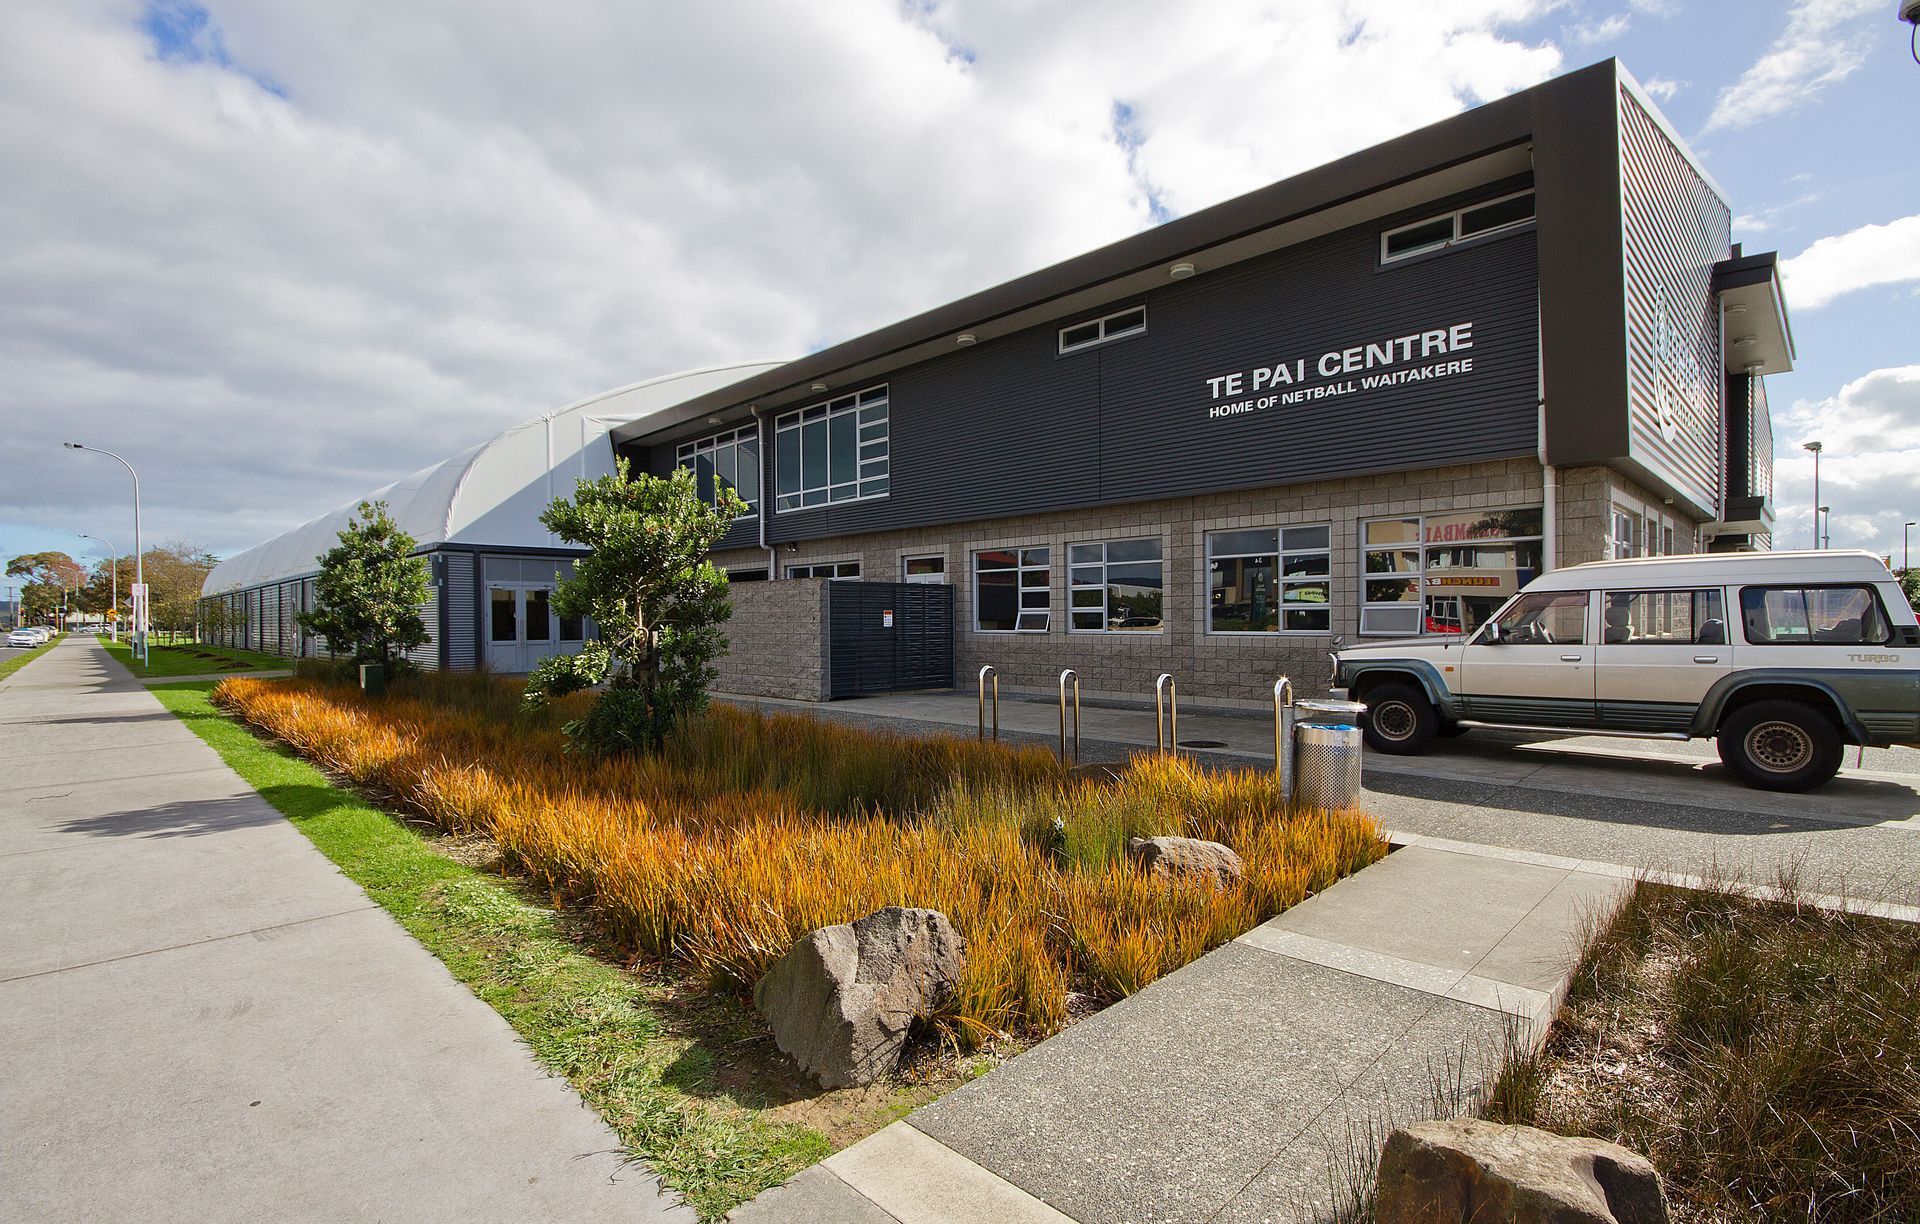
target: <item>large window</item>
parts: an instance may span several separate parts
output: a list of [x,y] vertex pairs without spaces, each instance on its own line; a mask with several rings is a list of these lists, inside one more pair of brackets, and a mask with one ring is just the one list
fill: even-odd
[[886,495],[889,490],[889,390],[884,384],[776,417],[776,511],[787,511]]
[[1362,527],[1362,634],[1471,633],[1509,597],[1541,573],[1541,509],[1537,508],[1469,512],[1365,521]]
[[1330,526],[1323,525],[1213,532],[1207,535],[1209,578],[1209,633],[1325,632],[1331,631]]
[[1739,593],[1747,641],[1752,644],[1809,645],[1881,645],[1891,640],[1891,628],[1872,588],[1861,586],[1814,588],[1782,587],[1747,587]]
[[733,488],[748,505],[742,518],[758,513],[760,494],[760,450],[757,426],[750,426],[678,445],[676,453],[678,466],[693,469],[700,495],[709,505],[716,504],[720,488]]
[[1050,619],[1050,550],[1045,547],[987,549],[974,553],[975,603],[975,629],[984,632],[1047,632]]
[[1070,632],[1157,632],[1163,628],[1163,604],[1162,545],[1158,539],[1136,539],[1069,545]]
[[1383,263],[1443,249],[1479,237],[1512,228],[1535,219],[1535,194],[1531,191],[1526,191],[1386,231],[1381,236],[1381,259]]

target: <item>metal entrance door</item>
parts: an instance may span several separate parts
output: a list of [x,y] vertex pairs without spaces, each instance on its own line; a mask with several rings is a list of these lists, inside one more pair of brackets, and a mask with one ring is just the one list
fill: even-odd
[[873,693],[930,688],[948,688],[953,686],[953,587],[944,584],[835,581],[825,584],[828,687],[829,699]]

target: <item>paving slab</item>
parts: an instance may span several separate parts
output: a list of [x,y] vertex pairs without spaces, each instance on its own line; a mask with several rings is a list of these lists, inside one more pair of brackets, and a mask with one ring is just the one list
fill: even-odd
[[733,1224],[903,1224],[898,1218],[883,1210],[826,1167],[817,1164],[733,1211],[726,1218]]
[[[1498,1030],[1503,1020],[1489,1010],[1235,943],[1223,947],[909,1116],[910,1123],[1084,1224],[1205,1220],[1243,1190],[1290,1141],[1307,1133],[1383,1055],[1422,1034],[1433,1041],[1420,1055],[1442,1059],[1461,1039],[1452,1029]],[[1422,1028],[1422,1020],[1443,1015],[1448,1022]]]
[[828,1158],[821,1167],[902,1224],[1074,1224],[1057,1210],[905,1122],[897,1122]]
[[[89,639],[68,639],[0,689],[0,737],[9,761],[67,762],[71,785],[39,766],[25,791],[0,764],[0,934],[0,1025],[11,1059],[0,1089],[0,1220],[119,1222],[306,1220],[359,1221],[692,1220],[565,1082],[546,1073],[498,1014],[478,1000]],[[171,761],[140,779],[111,764],[137,743],[138,759]]]

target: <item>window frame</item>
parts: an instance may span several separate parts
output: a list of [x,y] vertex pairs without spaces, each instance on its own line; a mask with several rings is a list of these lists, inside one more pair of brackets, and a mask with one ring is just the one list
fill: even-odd
[[[1063,356],[1146,334],[1148,329],[1147,309],[1144,302],[1130,307],[1091,319],[1088,319],[1057,329],[1058,355]],[[1097,333],[1094,338],[1069,344],[1067,334],[1090,326],[1095,327]],[[1108,328],[1114,321],[1137,314],[1139,318],[1138,326],[1129,326],[1123,330]]]
[[[1859,648],[1865,646],[1884,646],[1894,644],[1900,636],[1876,585],[1862,582],[1836,582],[1832,583],[1767,583],[1745,584],[1736,587],[1735,601],[1738,607],[1742,627],[1741,644],[1757,647],[1824,648]],[[1751,636],[1746,603],[1748,592],[1797,591],[1804,593],[1824,590],[1863,591],[1868,595],[1882,626],[1883,636],[1876,641],[1844,642],[1822,642],[1813,639],[1810,615],[1808,640],[1803,642],[1755,639]]]
[[[1377,251],[1381,266],[1442,252],[1497,235],[1511,232],[1537,222],[1537,190],[1530,186],[1504,195],[1473,202],[1446,212],[1432,214],[1411,222],[1381,231]],[[1535,212],[1524,218],[1467,234],[1462,232],[1464,215],[1525,196],[1536,196]],[[1452,233],[1449,238],[1395,254],[1389,254],[1388,243],[1393,236],[1440,222],[1450,220]]]
[[[970,621],[972,632],[982,634],[1013,634],[1044,635],[1051,632],[1052,595],[1052,544],[1038,544],[995,546],[972,549],[970,560],[972,611]],[[980,617],[982,602],[980,597],[981,557],[988,553],[1013,553],[1016,562],[1011,568],[997,567],[989,572],[1014,574],[1015,612],[1014,627],[1007,629],[982,627]],[[1027,590],[1044,590],[1048,598],[1045,608],[1031,614],[1026,607],[1022,597]],[[1043,572],[1047,575],[1047,583],[1038,587],[1028,587],[1022,579],[1027,572]],[[1020,628],[1020,621],[1029,614],[1044,617],[1044,622],[1040,628]],[[1042,552],[1046,559],[1038,563],[1027,562],[1027,553]]]
[[[773,423],[773,502],[775,515],[799,513],[828,507],[889,498],[891,491],[891,414],[890,383],[881,383],[776,414]],[[846,482],[833,479],[833,422],[851,415],[853,419],[853,478]],[[823,484],[807,485],[805,435],[801,430],[814,423],[825,423],[826,453]],[[781,476],[788,470],[780,461],[781,438],[790,433],[794,435],[795,463],[793,492],[786,492]],[[854,494],[835,496],[834,490],[851,485]],[[867,472],[868,464],[883,464],[883,471]],[[877,445],[882,448],[878,454],[866,455],[866,448]],[[874,482],[881,486],[876,492],[863,491]],[[808,502],[808,495],[823,494],[820,500]],[[878,428],[878,436],[866,437],[868,430]],[[782,504],[791,497],[797,504]]]
[[[948,583],[950,578],[946,568],[947,558],[945,552],[931,553],[903,554],[900,558],[900,580],[903,584],[944,585]],[[912,575],[910,568],[915,562],[936,562],[940,568],[932,575]]]
[[[1333,576],[1334,530],[1331,521],[1321,522],[1281,523],[1263,526],[1221,528],[1204,532],[1202,558],[1207,578],[1200,593],[1204,612],[1205,635],[1209,636],[1259,639],[1280,636],[1307,637],[1325,637],[1333,634],[1332,612],[1336,605]],[[1272,629],[1217,630],[1213,627],[1212,582],[1212,564],[1215,559],[1241,559],[1269,555],[1274,558],[1276,626]],[[1328,599],[1325,605],[1328,623],[1326,629],[1289,629],[1285,627],[1286,589],[1289,585],[1318,585],[1322,583],[1328,588]],[[1275,550],[1271,553],[1253,552],[1215,553],[1214,538],[1240,532],[1274,531]],[[1323,578],[1318,576],[1290,581],[1284,576],[1284,557],[1289,556],[1323,555],[1327,558],[1328,572]],[[1325,530],[1328,542],[1324,548],[1287,548],[1285,536],[1289,530]]]
[[[1069,634],[1098,637],[1111,635],[1138,636],[1163,634],[1167,631],[1166,546],[1162,536],[1143,535],[1070,542],[1066,543],[1067,591],[1068,597],[1066,627]],[[1110,565],[1135,565],[1148,563],[1143,561],[1110,561],[1106,552],[1111,545],[1147,541],[1155,545],[1158,553],[1151,561],[1159,570],[1162,615],[1158,626],[1152,629],[1116,629],[1111,626],[1110,589],[1107,574]],[[1074,605],[1073,596],[1076,591],[1096,590],[1103,592],[1100,610],[1101,628],[1083,629],[1075,625],[1073,618],[1083,610]],[[1075,581],[1074,570],[1096,568],[1100,569],[1101,579],[1098,584],[1082,584]],[[1099,547],[1102,558],[1097,562],[1076,562],[1073,556],[1073,549]]]
[[[738,494],[737,467],[742,448],[748,443],[752,445],[756,488],[761,495],[750,499],[741,494],[748,507],[745,512],[735,517],[735,522],[756,518],[759,513],[765,473],[760,448],[760,430],[756,422],[678,443],[675,449],[675,465],[695,471],[697,483],[698,471],[694,465],[701,453],[717,454],[720,448],[726,447],[735,449],[736,479],[730,484]],[[717,503],[717,497],[706,502],[711,506]],[[717,491],[719,479],[716,467],[715,486]]]
[[[1429,554],[1437,549],[1487,546],[1515,546],[1532,543],[1538,546],[1540,565],[1533,577],[1537,578],[1549,572],[1545,564],[1544,505],[1529,505],[1485,507],[1479,510],[1423,511],[1368,516],[1359,519],[1357,536],[1358,582],[1358,637],[1377,638],[1443,636],[1428,631]],[[1541,514],[1543,534],[1493,537],[1435,542],[1426,539],[1429,519],[1454,517],[1470,513],[1493,514],[1513,514],[1528,512]],[[1368,580],[1382,581],[1401,576],[1397,570],[1378,574],[1367,570],[1368,552],[1400,552],[1417,551],[1415,599],[1386,602],[1367,599]],[[1367,529],[1371,524],[1418,521],[1419,540],[1411,544],[1369,545]],[[1416,611],[1416,625],[1411,631],[1367,629],[1367,612],[1372,609],[1396,609],[1410,604]],[[1490,612],[1488,619],[1495,619],[1519,590]],[[1469,633],[1461,631],[1468,641],[1477,640],[1485,622]]]
[[[817,561],[791,564],[784,567],[785,580],[799,580],[818,578],[833,581],[853,581],[862,579],[862,562],[857,557],[838,560]],[[822,568],[832,568],[837,571],[851,566],[853,573],[838,573],[826,574],[811,572]],[[799,570],[810,571],[806,573],[795,573]]]

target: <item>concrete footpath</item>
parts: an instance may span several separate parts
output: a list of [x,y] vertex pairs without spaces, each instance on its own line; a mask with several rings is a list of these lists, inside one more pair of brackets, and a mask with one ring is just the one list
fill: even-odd
[[0,1219],[25,1221],[692,1220],[646,1169],[625,1162],[617,1138],[565,1083],[544,1073],[501,1018],[477,999],[90,639],[69,639],[0,684],[0,1023],[9,1061],[0,1079]]

